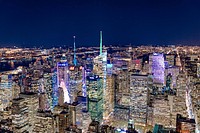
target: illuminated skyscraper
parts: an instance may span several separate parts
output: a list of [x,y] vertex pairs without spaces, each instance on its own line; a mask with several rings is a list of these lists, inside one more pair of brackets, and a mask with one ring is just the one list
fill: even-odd
[[80,127],[81,125],[82,127],[82,121],[83,123],[82,119],[83,117],[82,113],[82,109],[81,104],[77,103],[79,102],[75,102],[71,104],[69,104],[69,121],[71,125]]
[[59,87],[58,90],[59,93],[58,98],[59,96],[58,100],[58,104],[59,106],[63,106],[64,102],[64,95],[63,88]]
[[29,122],[29,109],[25,99],[23,98],[16,98],[18,99],[14,99],[12,102],[12,109],[13,107],[12,114],[12,120],[13,132],[20,133],[24,132],[28,132],[30,127]]
[[33,131],[34,133],[38,132],[37,133],[41,132],[39,133],[47,133],[56,132],[54,131],[55,129],[55,118],[51,112],[52,111],[47,111],[45,112],[37,112],[36,117],[35,115],[36,119],[35,124]]
[[102,46],[103,48],[102,39],[102,31],[100,31],[100,55],[101,55],[103,51]]
[[172,85],[171,83],[172,87],[171,85],[172,90],[174,88],[176,88],[177,84],[177,78],[179,74],[179,67],[173,66],[171,67],[169,67],[165,69],[165,81],[166,83],[166,79],[167,75],[171,74],[172,76]]
[[175,55],[171,54],[167,54],[169,55],[166,55],[166,61],[168,61],[169,66],[174,66],[175,64]]
[[[67,102],[67,103],[70,103],[70,100],[72,100],[70,99],[70,94],[69,94],[69,91],[67,90],[65,82],[64,81],[61,81],[59,89],[62,89],[62,91],[59,91],[59,103],[60,103],[60,98],[62,96],[62,97],[64,101],[62,102],[64,103]],[[63,94],[62,93],[63,93]],[[62,95],[61,94],[62,94]]]
[[[114,78],[115,83],[114,96],[115,107],[114,112],[114,117],[116,120],[116,121],[120,120],[124,121],[128,121],[130,112],[130,107],[129,109],[130,103],[130,72],[128,70],[128,62],[124,60],[118,59],[117,60],[117,56],[113,62],[113,73],[115,73]],[[122,128],[121,126],[120,128]]]
[[67,59],[66,61],[66,57],[64,54],[61,58],[61,61],[57,63],[57,79],[58,87],[62,87],[63,89],[64,95],[65,99],[64,97],[64,102],[70,103],[70,98],[69,93],[70,95],[69,84],[69,79],[68,72],[69,74]]
[[76,52],[75,40],[75,36],[73,36],[74,40],[74,57],[73,62],[75,66],[77,65]]
[[[94,60],[94,66],[93,71],[97,76],[98,74],[101,79],[102,77],[103,83],[103,97],[104,95],[103,100],[103,109],[106,109],[107,106],[110,106],[106,104],[109,104],[105,101],[107,101],[106,97],[107,99],[106,95],[108,95],[105,93],[108,93],[107,90],[106,86],[107,82],[106,84],[107,70],[107,51],[104,51],[103,53],[102,42],[102,31],[100,31],[100,55],[95,57]],[[104,113],[104,117],[106,117],[105,115]]]
[[86,97],[86,89],[85,82],[84,67],[80,66],[75,66],[73,65],[69,67],[69,81],[70,95],[71,103],[75,102],[76,100],[77,102],[77,96],[82,96]]
[[73,64],[69,66],[69,81],[70,95],[71,103],[76,102],[77,100],[77,96],[81,96],[86,97],[86,95],[87,95],[85,82],[86,82],[85,74],[85,70],[83,66],[79,64],[78,63],[76,57],[76,52],[75,39],[75,35],[74,38],[74,55]]
[[188,117],[186,102],[186,86],[187,88],[186,79],[187,79],[185,74],[181,72],[180,73],[177,78],[176,95],[177,96],[173,95],[175,96],[169,96],[171,97],[169,101],[172,101],[172,103],[169,102],[171,110],[170,115],[171,126],[176,127],[176,122],[177,114],[181,114],[184,117]]
[[146,124],[147,122],[147,110],[148,106],[147,106],[149,91],[148,80],[148,76],[146,75],[132,74],[130,77],[130,96],[130,118],[132,121],[133,119],[135,123]]
[[87,75],[91,72],[93,71],[93,59],[89,57],[88,57],[85,62],[85,66],[86,74]]
[[150,63],[149,73],[152,73],[153,75],[154,83],[163,84],[164,84],[164,73],[165,69],[164,62],[164,58],[163,54],[155,53],[153,53],[153,54],[149,56],[149,65]]
[[52,85],[52,73],[46,72],[45,72],[43,76],[44,82],[44,89],[47,97],[47,101],[48,105],[47,104],[48,108],[45,110],[49,110],[53,108],[52,102],[53,100],[52,99],[52,95],[53,91],[52,88],[53,90]]
[[28,107],[28,116],[29,128],[29,132],[33,132],[32,131],[34,128],[36,118],[34,117],[36,116],[39,105],[39,101],[37,93],[21,93],[20,96],[20,98],[24,98],[25,101],[23,102],[26,102],[26,106]]
[[64,110],[57,115],[59,116],[56,116],[56,123],[57,121],[56,126],[58,127],[58,131],[56,131],[60,133],[64,133],[64,132],[67,127],[69,127],[70,123],[69,122],[69,113],[67,109]]
[[56,75],[56,71],[55,73],[54,69],[47,68],[43,70],[45,71],[44,72],[43,77],[38,80],[39,88],[38,86],[39,90],[38,88],[39,96],[39,104],[44,107],[40,107],[45,110],[52,110],[55,105],[57,105],[57,101],[58,97],[57,91],[58,89],[56,83],[57,80]]
[[20,93],[21,92],[25,92],[26,88],[26,70],[23,66],[22,68],[22,72],[19,77]]
[[178,54],[175,59],[175,63],[176,61],[175,65],[179,67],[183,66],[181,64],[181,62],[180,55]]
[[107,89],[106,87],[107,92],[105,97],[106,98],[105,101],[104,115],[105,119],[108,119],[111,114],[114,110],[114,90],[115,84],[114,79],[114,75],[112,75],[112,69],[113,65],[111,64],[107,64],[107,76],[106,80],[107,84],[106,85]]
[[52,72],[52,90],[53,88],[52,97],[52,104],[53,106],[52,107],[54,108],[56,104],[57,106],[58,102],[58,91],[57,78],[57,74],[56,69],[53,69]]
[[19,97],[20,91],[20,87],[17,82],[13,81],[12,86],[12,99],[17,98]]
[[3,111],[3,109],[11,105],[11,102],[10,102],[12,99],[12,75],[10,74],[2,74],[4,75],[0,75],[0,111]]
[[90,115],[93,120],[101,121],[103,117],[103,89],[102,78],[101,78],[97,75],[91,75],[93,76],[88,76],[87,79],[87,83],[86,81],[87,86],[88,98],[88,102]]
[[115,105],[120,106],[125,106],[129,108],[130,102],[130,74],[128,70],[126,69],[127,70],[123,70],[119,71],[118,75],[116,75],[115,82]]

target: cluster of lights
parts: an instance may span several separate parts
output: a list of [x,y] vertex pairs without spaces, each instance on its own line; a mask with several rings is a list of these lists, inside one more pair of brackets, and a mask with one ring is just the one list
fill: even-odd
[[62,62],[58,63],[58,67],[63,67],[68,66],[68,63],[67,62],[61,63]]

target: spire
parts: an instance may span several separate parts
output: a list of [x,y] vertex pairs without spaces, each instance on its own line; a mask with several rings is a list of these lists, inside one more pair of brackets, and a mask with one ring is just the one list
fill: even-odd
[[100,56],[102,53],[102,31],[100,31]]
[[75,39],[75,36],[73,36],[74,40],[74,58],[73,62],[75,66],[77,65],[76,54]]

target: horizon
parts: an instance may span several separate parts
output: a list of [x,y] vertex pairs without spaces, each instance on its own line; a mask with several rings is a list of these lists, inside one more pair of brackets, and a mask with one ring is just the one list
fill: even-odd
[[[110,45],[103,44],[103,46],[108,47],[139,47],[143,46],[152,47],[168,47],[172,46],[179,47],[187,46],[189,47],[191,46],[196,47],[200,47],[200,45],[198,44],[140,44],[136,45],[130,44],[108,44]],[[0,45],[0,49],[3,48],[9,48],[13,49],[17,48],[16,49],[20,48],[25,49],[23,48],[36,49],[49,49],[56,48],[69,49],[73,49],[73,44],[70,46],[63,45],[55,46],[37,46],[39,47],[35,46],[19,46],[15,44],[16,45],[8,46],[1,46],[1,43]],[[93,46],[76,46],[76,48],[88,48],[93,47],[94,49],[94,47],[98,48],[100,46],[96,45],[91,45]]]

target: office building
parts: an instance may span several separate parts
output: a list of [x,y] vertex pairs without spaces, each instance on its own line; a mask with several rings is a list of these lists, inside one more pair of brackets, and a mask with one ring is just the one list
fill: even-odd
[[17,98],[12,101],[12,108],[13,106],[12,115],[12,120],[13,132],[20,133],[26,132],[30,132],[31,130],[30,131],[29,118],[29,108],[27,104],[27,101],[23,98]]
[[88,76],[87,79],[86,83],[87,87],[88,97],[88,103],[90,115],[92,120],[96,120],[100,122],[102,120],[103,116],[103,83],[102,78],[101,78],[97,75],[90,75],[92,76]]
[[52,115],[51,111],[38,111],[35,117],[36,118],[34,127],[33,132],[34,133],[54,133],[55,131],[54,132],[55,128],[55,118],[53,114]]
[[23,98],[24,98],[25,101],[27,106],[28,106],[28,113],[29,129],[29,133],[30,131],[31,133],[34,128],[36,118],[35,117],[37,113],[37,111],[39,107],[39,99],[37,93],[33,93],[29,92],[30,93],[20,93],[20,97]]
[[169,66],[174,66],[175,64],[175,55],[173,54],[167,54],[166,57],[166,61],[167,61]]
[[71,101],[70,97],[69,82],[69,75],[68,64],[66,58],[66,57],[64,54],[61,58],[60,62],[57,63],[57,83],[59,88],[60,86],[63,90],[64,96],[64,102],[70,103]]
[[130,79],[130,118],[132,121],[133,119],[135,123],[143,124],[146,125],[147,121],[147,112],[148,106],[147,106],[149,94],[149,88],[148,83],[149,85],[148,79],[148,75],[131,74]]
[[7,107],[11,106],[12,94],[12,75],[10,74],[3,74],[1,75],[0,76],[0,111],[2,111]]
[[157,53],[153,53],[153,54],[149,56],[149,65],[150,65],[149,69],[149,73],[152,73],[153,75],[153,79],[154,83],[160,84],[164,84],[164,73],[165,69],[164,62],[164,58],[163,54]]
[[179,69],[181,68],[174,66],[170,67],[169,67],[165,69],[165,82],[166,84],[166,79],[169,74],[172,76],[171,90],[172,89],[177,87],[177,78],[179,74]]
[[84,67],[80,66],[69,66],[69,80],[70,96],[71,101],[70,103],[76,102],[77,100],[77,96],[82,96],[86,97],[86,91],[85,80],[85,76],[84,78],[85,74]]

